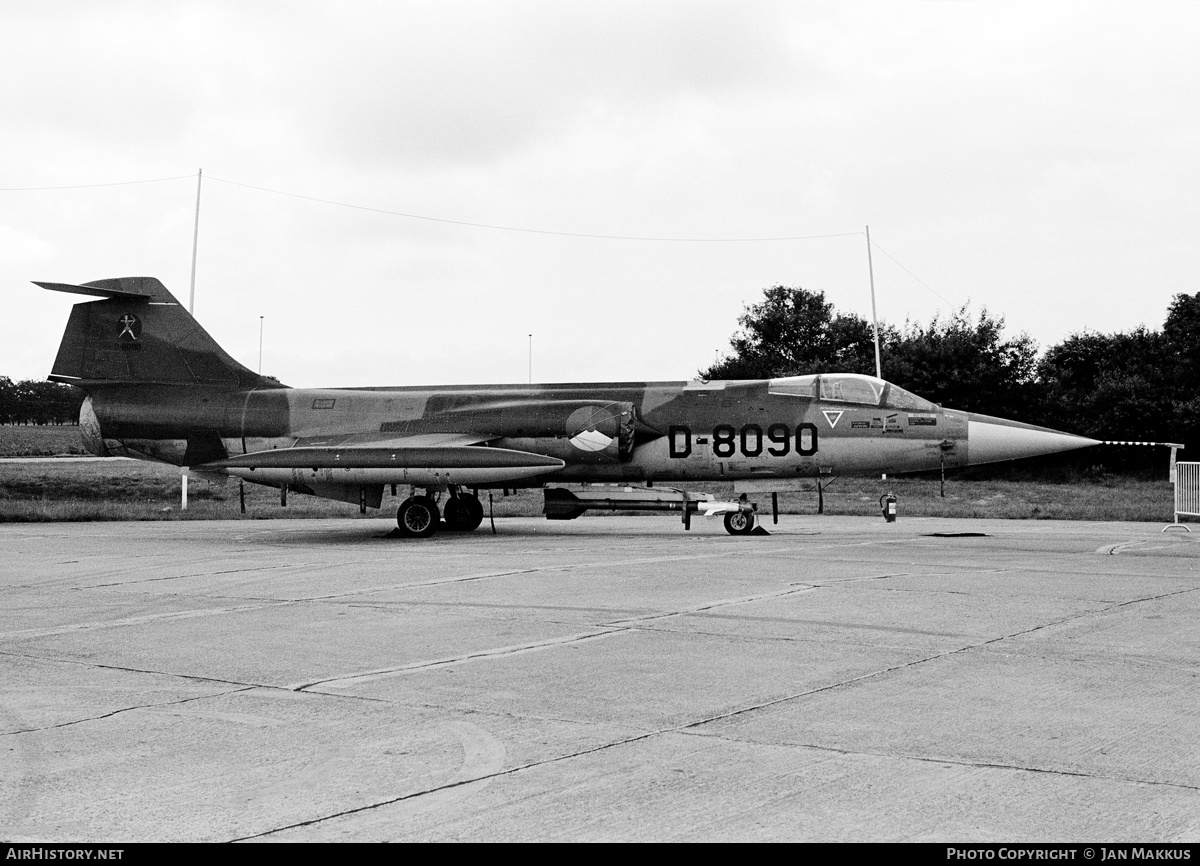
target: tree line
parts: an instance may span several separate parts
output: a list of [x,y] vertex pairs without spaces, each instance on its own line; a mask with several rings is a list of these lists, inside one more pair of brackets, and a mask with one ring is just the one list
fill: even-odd
[[14,382],[8,377],[0,376],[0,424],[48,425],[53,424],[72,424],[78,421],[80,408],[85,396],[82,390],[73,386],[46,381],[26,380]]
[[[1005,320],[983,310],[973,315],[966,306],[946,317],[936,316],[927,324],[907,322],[902,328],[880,323],[881,366],[884,378],[927,399],[954,408],[1038,424],[1097,439],[1179,442],[1188,447],[1183,459],[1200,459],[1200,295],[1175,295],[1160,331],[1143,327],[1119,333],[1078,332],[1042,353],[1029,335],[1005,336]],[[747,306],[731,339],[731,352],[698,375],[707,379],[757,379],[825,372],[875,373],[874,339],[870,323],[857,315],[837,312],[822,292],[779,285],[765,289],[761,301]],[[0,424],[74,424],[85,394],[74,386],[31,380],[16,382],[0,375]],[[1115,469],[1160,468],[1163,459],[1156,449],[1142,449],[1139,454],[1108,450],[1102,460]],[[1097,460],[1088,451],[1084,460]]]
[[[983,310],[974,316],[965,305],[948,317],[935,316],[927,325],[908,322],[901,328],[880,322],[880,353],[883,378],[944,406],[1037,424],[1102,440],[1177,442],[1188,447],[1180,459],[1200,459],[1200,293],[1175,295],[1160,331],[1142,327],[1126,332],[1105,334],[1088,331],[1075,333],[1042,353],[1029,335],[1005,336],[1003,319]],[[874,340],[871,325],[859,316],[837,312],[822,292],[775,285],[764,290],[762,300],[746,307],[731,341],[731,352],[699,375],[709,379],[752,379],[826,372],[875,373]],[[1108,449],[1098,458],[1094,452],[1080,452],[1083,460],[1100,461],[1115,469],[1162,469],[1166,463],[1162,449]]]

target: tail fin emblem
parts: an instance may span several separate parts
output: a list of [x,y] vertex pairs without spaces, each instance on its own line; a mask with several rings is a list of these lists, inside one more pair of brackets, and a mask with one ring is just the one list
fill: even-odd
[[119,339],[136,341],[140,339],[141,327],[141,322],[139,318],[130,313],[126,313],[118,319],[118,323],[123,327],[118,336]]

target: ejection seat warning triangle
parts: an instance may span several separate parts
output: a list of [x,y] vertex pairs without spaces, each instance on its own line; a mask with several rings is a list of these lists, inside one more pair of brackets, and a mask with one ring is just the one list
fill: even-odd
[[842,410],[822,410],[825,417],[831,428],[835,428],[842,415],[844,414]]

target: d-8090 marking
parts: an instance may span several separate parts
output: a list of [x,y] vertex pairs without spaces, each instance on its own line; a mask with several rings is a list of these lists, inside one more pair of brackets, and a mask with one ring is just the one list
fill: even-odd
[[[787,424],[773,423],[766,428],[764,441],[764,430],[759,424],[747,424],[737,428],[729,424],[720,424],[714,427],[711,434],[713,455],[717,457],[729,458],[739,451],[744,456],[750,458],[762,456],[764,450],[771,456],[784,457],[791,453],[793,442],[797,454],[804,457],[815,455],[818,450],[818,428],[813,423],[802,423],[793,430]],[[693,438],[691,427],[684,425],[673,425],[668,428],[669,456],[678,459],[687,458],[692,454]],[[696,444],[703,444],[703,440],[698,439]]]

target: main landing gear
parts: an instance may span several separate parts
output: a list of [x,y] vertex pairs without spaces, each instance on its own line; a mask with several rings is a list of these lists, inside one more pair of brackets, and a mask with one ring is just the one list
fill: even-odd
[[400,534],[411,537],[428,537],[436,533],[440,520],[440,515],[436,501],[430,495],[409,497],[401,504],[397,512],[397,522]]
[[484,510],[480,501],[476,496],[460,491],[449,498],[444,507],[442,517],[445,529],[449,531],[469,532],[474,530],[481,524],[484,514]]
[[481,524],[484,514],[482,505],[477,497],[458,488],[452,486],[449,497],[440,513],[436,499],[427,490],[424,496],[412,496],[402,502],[397,512],[397,523],[399,531],[404,536],[422,538],[431,537],[440,527],[448,531],[470,532]]

